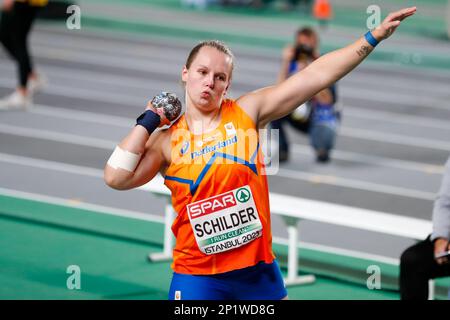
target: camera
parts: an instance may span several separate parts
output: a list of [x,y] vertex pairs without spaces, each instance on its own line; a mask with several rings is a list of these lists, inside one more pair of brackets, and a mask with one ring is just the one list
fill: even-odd
[[295,47],[295,51],[294,58],[296,60],[313,60],[314,58],[314,49],[308,45],[300,44]]

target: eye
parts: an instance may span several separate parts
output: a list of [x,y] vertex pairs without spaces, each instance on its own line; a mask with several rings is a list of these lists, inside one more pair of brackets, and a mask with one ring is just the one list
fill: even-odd
[[217,78],[222,81],[225,81],[226,79],[226,77],[222,75],[218,75]]
[[206,75],[207,74],[206,70],[199,70],[198,72],[203,75]]

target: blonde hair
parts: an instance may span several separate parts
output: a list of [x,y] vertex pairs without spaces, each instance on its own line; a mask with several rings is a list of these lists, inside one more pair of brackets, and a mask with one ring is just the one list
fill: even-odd
[[198,44],[193,48],[189,54],[185,64],[186,68],[189,69],[192,63],[196,57],[201,48],[206,46],[214,48],[230,57],[231,61],[231,69],[229,77],[229,80],[231,80],[234,67],[234,56],[232,52],[229,47],[222,42],[218,40],[206,40],[208,41],[203,41]]

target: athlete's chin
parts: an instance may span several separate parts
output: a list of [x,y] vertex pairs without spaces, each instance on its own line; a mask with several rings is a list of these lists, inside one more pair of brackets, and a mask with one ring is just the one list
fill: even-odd
[[219,102],[210,98],[206,99],[204,98],[200,98],[198,101],[197,105],[203,110],[201,111],[211,111],[218,108],[219,104]]

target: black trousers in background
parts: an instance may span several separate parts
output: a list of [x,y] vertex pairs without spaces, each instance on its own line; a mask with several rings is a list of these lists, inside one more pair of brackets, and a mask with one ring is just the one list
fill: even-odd
[[27,39],[38,10],[38,8],[27,5],[29,4],[15,2],[11,11],[2,11],[0,23],[0,41],[12,58],[16,61],[18,69],[20,84],[21,88],[27,86],[28,77],[33,69],[32,62],[29,53]]
[[412,246],[405,250],[402,255],[400,261],[400,292],[402,300],[427,300],[429,291],[428,286],[428,280],[436,278],[450,276],[450,264],[438,265],[434,258],[434,244],[428,238]]

